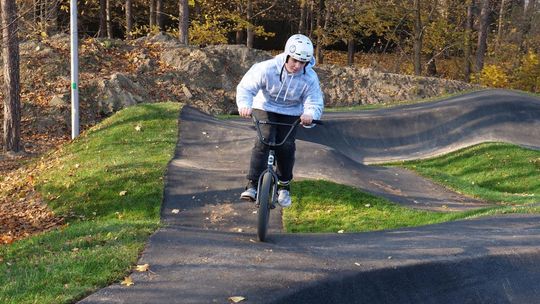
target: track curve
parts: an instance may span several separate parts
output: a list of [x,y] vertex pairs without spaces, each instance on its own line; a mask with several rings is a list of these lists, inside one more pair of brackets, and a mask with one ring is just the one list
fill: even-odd
[[[169,164],[161,216],[166,225],[152,236],[138,263],[149,264],[152,272],[131,274],[136,284],[128,288],[116,283],[87,297],[80,303],[225,303],[230,296],[242,296],[247,303],[537,303],[540,296],[540,223],[539,215],[514,215],[474,219],[420,227],[366,233],[334,234],[281,234],[277,212],[273,212],[269,242],[261,243],[255,241],[256,216],[252,205],[239,200],[254,134],[247,120],[219,120],[186,106],[180,116],[180,134],[175,157]],[[330,113],[325,115],[326,125],[315,132],[300,132],[295,175],[299,177],[318,177],[352,185],[411,207],[439,210],[443,203],[456,210],[482,207],[485,203],[460,196],[407,171],[366,165],[381,161],[427,157],[485,141],[504,141],[535,148],[540,147],[540,100],[526,95],[500,90],[478,92],[433,103],[358,113]]]

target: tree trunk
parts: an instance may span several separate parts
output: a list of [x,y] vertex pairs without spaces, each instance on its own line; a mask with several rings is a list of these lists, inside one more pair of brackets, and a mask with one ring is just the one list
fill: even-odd
[[323,62],[323,54],[322,37],[324,29],[322,28],[323,24],[322,18],[322,14],[325,9],[324,7],[325,5],[325,1],[323,0],[319,0],[319,8],[317,11],[317,21],[316,26],[318,34],[317,35],[316,50],[316,54],[315,54],[317,62],[322,64]]
[[306,24],[306,1],[308,0],[300,0],[300,17],[299,24],[298,33],[305,34],[306,30],[305,28]]
[[355,46],[355,42],[353,38],[349,39],[348,39],[347,43],[348,47],[348,65],[353,67],[354,63]]
[[188,0],[180,0],[179,3],[179,40],[181,44],[188,45],[189,43],[189,9]]
[[126,39],[132,39],[133,22],[132,9],[132,0],[126,0],[125,4],[126,22]]
[[502,33],[502,29],[504,21],[505,4],[505,0],[501,0],[500,8],[499,12],[499,16],[497,32],[496,45],[499,46],[501,42]]
[[490,6],[489,5],[489,0],[482,0],[481,5],[482,5],[481,10],[479,24],[478,36],[477,49],[475,71],[480,72],[484,66],[484,61],[485,55],[487,48],[488,26]]
[[107,33],[107,9],[106,11],[107,4],[107,0],[100,0],[100,20],[98,33],[98,37],[102,38],[106,37]]
[[414,63],[414,71],[415,75],[421,75],[422,71],[421,61],[421,57],[423,38],[423,33],[421,17],[421,0],[414,0],[414,53],[413,57]]
[[4,81],[4,93],[5,97],[4,104],[4,118],[3,125],[4,133],[3,137],[4,143],[4,151],[21,152],[21,146],[20,137],[21,131],[20,126],[21,118],[20,95],[19,41],[17,34],[18,30],[16,0],[0,0],[2,25],[2,49]]
[[149,3],[149,22],[150,30],[152,30],[156,25],[156,0],[150,0]]
[[435,54],[432,50],[429,55],[428,58],[430,58],[429,62],[427,64],[426,71],[428,76],[437,76],[437,71]]
[[[328,29],[330,21],[331,15],[331,8],[327,6],[325,6],[325,10],[326,10],[323,28],[323,32],[322,36],[324,37],[328,33]],[[320,58],[320,64],[323,64],[324,62],[324,52],[323,54],[325,44],[323,43],[321,43]]]
[[310,0],[310,5],[309,16],[310,24],[308,32],[307,32],[309,37],[312,37],[314,29],[315,29],[315,20],[314,13],[316,9],[315,6],[315,2],[314,0]]
[[236,33],[235,38],[236,44],[243,44],[244,42],[244,31],[242,30],[237,30]]
[[248,27],[247,28],[247,40],[246,44],[249,49],[253,48],[254,40],[254,34],[252,22],[254,21],[252,20],[253,14],[253,5],[252,0],[248,0],[247,3],[247,19],[249,23]]
[[528,48],[526,44],[527,44],[527,39],[529,35],[530,31],[532,27],[532,20],[534,13],[536,0],[528,0],[524,8],[522,20],[520,28],[519,43],[520,50],[522,53],[526,53]]
[[114,38],[113,37],[112,27],[111,12],[111,0],[106,0],[106,17],[107,33],[107,37],[110,39]]
[[160,32],[165,32],[164,23],[163,7],[163,0],[157,0],[156,5],[156,19],[157,25],[159,28]]
[[473,12],[475,4],[474,0],[468,0],[467,11],[467,17],[465,25],[464,51],[464,81],[470,82],[471,68],[472,40],[472,31],[474,14]]

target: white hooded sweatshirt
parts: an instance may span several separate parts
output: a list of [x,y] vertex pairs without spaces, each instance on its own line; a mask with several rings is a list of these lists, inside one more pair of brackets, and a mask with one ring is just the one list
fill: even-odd
[[307,64],[305,68],[294,74],[289,74],[284,67],[286,54],[282,53],[269,60],[254,64],[243,77],[237,87],[236,101],[238,108],[253,108],[275,113],[293,116],[300,116],[303,114],[309,114],[315,119],[320,119],[324,107],[323,96],[320,88],[318,76],[312,68],[315,64],[314,58]]

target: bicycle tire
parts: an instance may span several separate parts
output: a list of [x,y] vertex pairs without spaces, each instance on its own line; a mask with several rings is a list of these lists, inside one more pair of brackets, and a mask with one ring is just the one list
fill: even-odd
[[267,235],[269,219],[270,211],[272,203],[274,188],[275,187],[272,174],[270,172],[266,172],[263,176],[258,195],[259,210],[258,211],[258,225],[257,234],[259,241],[264,242]]

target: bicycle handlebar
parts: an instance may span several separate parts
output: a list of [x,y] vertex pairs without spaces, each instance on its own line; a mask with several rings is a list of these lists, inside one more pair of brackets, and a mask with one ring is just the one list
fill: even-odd
[[[262,143],[270,147],[277,147],[283,145],[289,137],[294,129],[301,123],[301,119],[297,119],[297,120],[291,124],[286,123],[274,122],[263,120],[258,120],[252,113],[252,119],[255,125],[259,139]],[[277,143],[271,141],[267,141],[262,134],[260,128],[261,123],[262,124],[282,126],[285,126],[290,128],[286,135],[281,142]],[[319,120],[312,120],[312,125],[324,125],[323,121]]]

